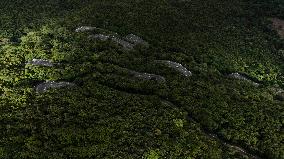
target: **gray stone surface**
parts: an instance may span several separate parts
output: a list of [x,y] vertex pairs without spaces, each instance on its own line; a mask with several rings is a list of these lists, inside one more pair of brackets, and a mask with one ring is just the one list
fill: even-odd
[[131,43],[116,37],[112,37],[111,39],[115,42],[120,45],[126,50],[132,50],[134,46],[134,44],[131,44]]
[[140,44],[148,47],[149,46],[148,42],[145,41],[140,37],[136,35],[132,34],[128,34],[128,35],[124,37],[124,41],[125,40],[135,45],[136,45]]
[[91,35],[90,34],[89,39],[94,39],[98,40],[105,41],[109,39],[110,39],[117,44],[121,46],[126,50],[132,50],[134,46],[135,45],[131,43],[115,36],[116,35],[110,35],[98,34],[94,34],[96,35]]
[[192,73],[179,63],[171,61],[165,60],[156,60],[156,62],[165,64],[172,68],[181,73],[185,76],[188,77],[192,75]]
[[38,93],[43,93],[47,91],[52,88],[59,88],[69,86],[75,86],[75,84],[68,82],[58,82],[52,81],[49,81],[42,83],[38,85],[37,84],[36,91]]
[[146,73],[142,73],[130,70],[129,69],[129,73],[136,78],[139,78],[145,80],[154,80],[158,82],[166,82],[166,79],[163,77],[159,75],[152,74]]
[[260,85],[259,84],[259,83],[254,82],[242,75],[238,73],[232,73],[228,75],[228,77],[237,79],[247,81],[251,83],[256,86]]
[[96,35],[91,35],[87,38],[92,39],[94,39],[104,41],[108,40],[110,37],[109,35],[99,34],[94,34]]
[[89,35],[88,38],[90,39],[94,39],[104,41],[110,39],[119,45],[120,45],[126,50],[131,50],[135,47],[134,46],[139,44],[143,45],[147,47],[149,46],[148,42],[145,41],[140,37],[136,35],[132,34],[128,34],[128,35],[124,37],[120,37],[117,33],[113,32],[103,29],[95,27],[87,26],[82,26],[80,27],[79,27],[74,31],[79,32],[92,31],[96,30],[99,34]]
[[94,27],[88,26],[82,26],[77,28],[76,27],[75,32],[82,32],[89,31],[93,31],[98,28]]
[[33,59],[33,60],[28,62],[27,64],[35,65],[42,66],[53,67],[54,65],[51,61],[43,59]]

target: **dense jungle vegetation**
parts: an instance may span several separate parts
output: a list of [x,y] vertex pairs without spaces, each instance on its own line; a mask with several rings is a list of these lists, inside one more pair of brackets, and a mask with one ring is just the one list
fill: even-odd
[[[166,158],[175,159],[230,159],[241,158],[284,159],[283,128],[284,102],[284,94],[277,94],[277,90],[284,89],[284,41],[272,27],[271,18],[284,19],[284,0],[101,0],[0,0],[0,158],[6,159],[15,158],[111,158],[134,159],[138,158],[153,159]],[[91,26],[117,33],[122,36],[132,33],[141,37],[149,43],[149,47],[139,45],[133,50],[127,51],[110,40],[98,41],[87,38],[92,32],[74,32],[79,26]],[[47,80],[73,82],[76,86],[49,90],[44,93],[37,93],[34,87]],[[180,63],[193,73],[191,77],[185,77],[174,70],[161,64],[157,64],[154,60],[170,60]],[[127,69],[165,76],[166,82],[162,83],[152,80],[143,80],[130,76]],[[46,59],[59,64],[52,67],[38,66],[26,64],[33,59]],[[248,81],[230,78],[226,75],[237,71],[261,85],[254,86]]]

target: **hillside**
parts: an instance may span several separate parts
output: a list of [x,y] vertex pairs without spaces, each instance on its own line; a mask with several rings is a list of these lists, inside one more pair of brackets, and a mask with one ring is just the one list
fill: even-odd
[[280,0],[202,0],[64,0],[1,0],[0,7],[0,158],[85,158],[111,158],[134,159],[138,158],[153,159],[165,158],[188,159],[231,159],[235,158],[246,159],[250,158],[261,159],[284,159],[283,131],[284,95],[284,1]]

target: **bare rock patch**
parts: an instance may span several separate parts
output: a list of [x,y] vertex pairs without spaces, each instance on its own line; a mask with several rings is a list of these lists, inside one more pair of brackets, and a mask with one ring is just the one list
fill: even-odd
[[129,70],[130,75],[135,76],[133,77],[145,80],[154,80],[158,82],[162,82],[160,83],[166,82],[166,79],[162,76],[154,74],[146,73],[142,73],[131,70]]
[[125,40],[134,44],[134,45],[138,45],[139,44],[143,45],[147,47],[149,47],[149,43],[144,40],[140,37],[136,35],[132,34],[128,34],[128,35],[124,37]]
[[97,28],[96,27],[88,26],[82,26],[77,28],[76,27],[75,32],[80,32],[93,31]]
[[43,93],[49,90],[49,89],[60,88],[70,86],[75,86],[75,84],[68,82],[58,82],[52,81],[48,81],[43,83],[42,83],[36,86],[36,92],[39,93]]
[[27,64],[41,66],[53,67],[54,66],[54,62],[53,64],[50,60],[40,59],[34,59],[31,61],[27,62]]
[[181,64],[176,62],[165,60],[156,60],[156,62],[161,63],[168,65],[168,67],[172,68],[177,71],[184,75],[186,77],[188,77],[192,75],[191,71],[190,71]]
[[228,75],[228,77],[241,80],[247,81],[251,83],[255,86],[259,86],[259,83],[257,83],[249,79],[243,75],[242,75],[239,73],[232,73]]

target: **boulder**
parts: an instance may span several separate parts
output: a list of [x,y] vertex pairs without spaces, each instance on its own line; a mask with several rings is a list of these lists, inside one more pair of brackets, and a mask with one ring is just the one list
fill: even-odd
[[39,93],[43,93],[47,91],[48,89],[55,88],[59,88],[69,86],[75,86],[75,84],[68,82],[58,82],[52,81],[49,81],[42,83],[36,86],[36,92]]

